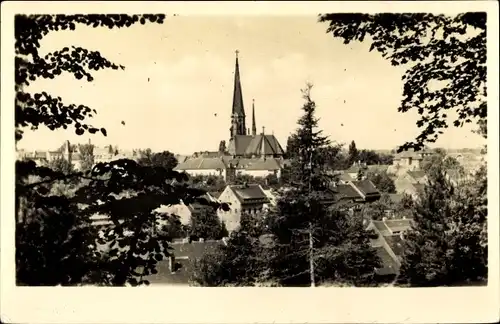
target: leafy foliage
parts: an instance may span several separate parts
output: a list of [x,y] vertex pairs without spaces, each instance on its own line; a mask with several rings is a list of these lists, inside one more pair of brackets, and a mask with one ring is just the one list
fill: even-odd
[[39,54],[40,43],[49,32],[61,30],[74,30],[80,24],[95,27],[121,28],[130,26],[135,23],[139,22],[143,24],[147,21],[161,23],[165,20],[165,15],[98,15],[94,14],[88,15],[81,14],[77,15],[15,15],[15,74],[16,104],[15,109],[16,119],[16,140],[21,140],[23,133],[23,128],[30,127],[35,131],[41,124],[52,130],[74,126],[76,134],[82,135],[86,132],[93,134],[99,132],[106,136],[106,130],[88,124],[84,121],[98,112],[84,105],[65,105],[61,97],[51,95],[45,92],[32,94],[25,92],[24,88],[40,78],[47,79],[52,79],[64,72],[70,73],[78,80],[85,78],[89,82],[93,81],[92,70],[96,71],[107,68],[116,69],[124,69],[123,66],[113,63],[101,56],[100,51],[91,51],[80,47],[70,46],[48,54],[43,57]]
[[378,190],[384,193],[395,193],[396,189],[394,181],[386,172],[367,172],[366,177],[369,180],[373,183]]
[[370,14],[346,13],[320,15],[319,21],[328,23],[327,32],[338,38],[342,38],[346,44],[356,41],[371,43],[370,50],[376,50],[393,65],[405,65],[407,69],[403,77],[404,84],[403,99],[398,111],[403,112],[417,110],[421,117],[416,126],[423,128],[414,141],[408,142],[400,147],[399,151],[410,148],[421,149],[426,142],[434,142],[445,128],[449,127],[447,120],[449,112],[453,111],[457,116],[452,125],[459,127],[474,120],[478,121],[481,134],[486,137],[487,106],[486,101],[486,12],[468,12],[453,16],[438,15],[423,13],[392,13]]
[[348,150],[348,154],[347,161],[348,159],[348,164],[351,165],[354,163],[359,162],[359,152],[356,146],[356,144],[354,140],[350,143]]
[[207,252],[201,259],[194,260],[193,270],[194,270],[190,279],[197,285],[208,287],[225,286],[248,286],[253,285],[258,277],[256,269],[261,269],[262,265],[259,261],[258,255],[259,247],[258,239],[250,236],[243,232],[235,231],[231,235],[226,245],[221,245],[214,251]]
[[477,180],[462,189],[454,186],[447,180],[443,166],[433,169],[424,191],[416,202],[413,212],[414,225],[412,229],[405,234],[405,251],[398,281],[399,283],[414,286],[436,286],[462,284],[469,281],[485,280],[487,273],[487,245],[484,237],[487,213],[486,190],[486,177],[479,173]]
[[155,153],[152,152],[150,148],[145,150],[139,150],[139,156],[138,163],[145,166],[163,167],[171,170],[175,168],[179,164],[174,154],[168,151],[166,151]]
[[90,143],[86,144],[83,144],[78,146],[79,151],[80,155],[80,169],[84,171],[90,171],[93,166],[95,162],[94,157],[94,145]]
[[[159,159],[153,158],[150,164],[142,165],[127,159],[98,164],[87,170],[76,172],[68,167],[59,167],[63,159],[48,167],[39,167],[32,161],[17,161],[16,166],[16,217],[18,225],[16,231],[16,268],[18,284],[39,285],[75,285],[86,283],[106,285],[147,284],[142,278],[157,271],[154,265],[170,254],[168,243],[172,238],[170,231],[162,229],[163,219],[155,211],[160,205],[169,204],[197,202],[210,205],[206,200],[198,198],[205,192],[183,185],[187,180],[185,175],[172,171],[173,163],[168,154],[160,154]],[[107,68],[118,69],[123,67],[113,63],[102,57],[99,52],[72,46],[41,57],[38,51],[43,36],[60,29],[75,29],[79,23],[91,26],[128,27],[137,22],[144,24],[148,21],[162,23],[165,15],[17,15],[15,19],[16,55],[15,65],[16,77],[16,139],[21,141],[24,127],[30,127],[35,130],[42,124],[53,130],[74,125],[76,134],[106,132],[105,128],[96,128],[86,123],[86,119],[93,116],[96,111],[82,105],[65,105],[60,97],[55,97],[44,92],[33,94],[27,93],[24,89],[39,78],[51,79],[64,72],[70,73],[77,79],[93,80],[91,71]],[[108,224],[96,225],[94,216],[104,216]],[[63,184],[67,190],[54,190],[57,184]],[[214,208],[219,208],[219,204],[212,204]]]
[[190,235],[199,238],[215,240],[219,240],[227,236],[227,229],[225,229],[225,226],[220,220],[216,213],[216,210],[209,206],[200,206],[198,211],[192,214],[190,223],[189,227],[189,231]]

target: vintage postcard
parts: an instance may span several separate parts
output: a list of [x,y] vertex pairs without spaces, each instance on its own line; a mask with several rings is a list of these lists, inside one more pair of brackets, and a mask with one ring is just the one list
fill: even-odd
[[413,2],[41,2],[2,2],[1,201],[1,318],[5,323],[164,323],[205,323],[490,322],[499,320],[498,215],[498,3],[489,1]]

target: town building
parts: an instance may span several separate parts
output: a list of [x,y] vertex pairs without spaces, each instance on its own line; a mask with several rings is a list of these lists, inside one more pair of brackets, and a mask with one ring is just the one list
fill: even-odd
[[413,149],[409,149],[396,154],[393,160],[393,164],[388,170],[388,172],[393,174],[398,175],[407,171],[411,171],[420,170],[420,165],[422,161],[425,157],[436,153],[427,147],[421,150],[417,151]]
[[[81,169],[83,159],[80,152],[80,148],[83,144],[71,144],[69,140],[66,140],[60,147],[54,150],[50,150],[46,151],[42,150],[29,151],[23,150],[17,150],[17,159],[20,160],[27,159],[35,161],[40,166],[45,166],[51,162],[58,159],[63,159],[72,163],[73,167],[78,170]],[[109,162],[120,159],[136,159],[138,156],[136,152],[127,152],[119,151],[118,148],[111,145],[107,145],[103,147],[99,147],[92,144],[90,140],[87,145],[92,145],[93,149],[92,153],[93,153],[94,164]]]
[[376,270],[377,274],[381,276],[394,277],[399,273],[404,250],[403,246],[404,234],[411,228],[412,220],[410,219],[395,219],[389,220],[384,218],[382,221],[371,220],[365,229],[369,230],[373,230],[377,236],[377,238],[371,240],[371,245],[376,251],[382,262],[382,267]]
[[221,203],[226,203],[230,206],[228,211],[219,210],[218,213],[219,217],[225,224],[228,231],[231,232],[235,230],[239,227],[242,215],[246,214],[252,216],[258,215],[265,210],[266,205],[271,202],[268,197],[269,193],[266,193],[260,185],[256,184],[244,184],[242,185],[228,185],[218,198]]
[[230,122],[230,131],[227,149],[225,146],[226,140],[221,141],[218,151],[197,152],[191,157],[179,163],[175,170],[185,172],[192,175],[217,175],[221,176],[225,179],[238,174],[245,174],[260,177],[265,177],[270,174],[275,174],[279,179],[284,163],[284,156],[285,152],[282,146],[274,135],[265,133],[265,127],[262,127],[262,132],[258,133],[257,128],[255,104],[255,99],[252,103],[252,128],[247,128],[246,119],[246,114],[243,100],[238,51],[236,53],[234,84],[231,119]]

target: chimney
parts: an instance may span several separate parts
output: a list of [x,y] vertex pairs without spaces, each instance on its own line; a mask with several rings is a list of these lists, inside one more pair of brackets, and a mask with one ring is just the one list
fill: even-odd
[[169,256],[169,269],[171,273],[174,273],[175,271],[175,257],[176,256],[173,255]]

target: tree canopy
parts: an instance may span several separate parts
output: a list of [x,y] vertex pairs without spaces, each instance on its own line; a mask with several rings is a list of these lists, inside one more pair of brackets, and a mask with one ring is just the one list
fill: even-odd
[[404,112],[416,109],[420,117],[416,125],[423,130],[413,141],[405,142],[398,151],[410,148],[421,149],[428,142],[435,142],[439,135],[448,127],[448,114],[455,113],[453,126],[460,127],[465,123],[478,122],[481,134],[486,137],[487,100],[486,102],[486,12],[468,12],[453,16],[437,15],[425,13],[386,13],[376,14],[342,13],[321,14],[318,21],[328,23],[327,32],[344,40],[345,45],[355,41],[371,43],[370,51],[376,50],[393,65],[403,65],[408,68],[402,78],[404,83],[403,99],[397,111]]
[[99,51],[93,51],[75,46],[65,47],[42,57],[39,53],[40,44],[44,37],[50,32],[61,30],[75,30],[78,25],[85,25],[95,27],[119,28],[128,27],[139,22],[144,25],[146,22],[163,23],[166,16],[162,14],[130,15],[121,14],[111,15],[99,14],[57,15],[15,15],[15,79],[16,101],[15,112],[16,140],[20,140],[23,135],[23,128],[30,127],[33,131],[42,125],[52,130],[73,126],[77,135],[82,135],[86,132],[93,134],[100,132],[106,136],[106,129],[102,127],[96,127],[87,123],[87,119],[96,114],[96,110],[83,105],[65,104],[60,96],[52,95],[45,92],[31,94],[25,91],[26,87],[39,78],[53,79],[64,72],[68,72],[79,80],[84,79],[89,82],[93,81],[92,71],[109,68],[114,70],[125,69],[125,67],[111,62],[102,56]]
[[[161,231],[161,216],[154,211],[162,205],[198,202],[218,209],[219,205],[200,198],[204,191],[189,187],[186,183],[188,177],[172,170],[172,159],[167,159],[170,164],[154,163],[143,165],[131,160],[123,159],[97,164],[78,173],[71,168],[70,160],[62,159],[49,167],[37,166],[34,161],[16,161],[16,268],[18,284],[41,285],[70,285],[86,283],[116,285],[149,283],[143,277],[156,272],[155,264],[170,254],[168,242],[172,239],[167,231]],[[70,73],[76,78],[92,82],[91,70],[125,68],[103,58],[98,51],[93,51],[73,46],[64,48],[43,57],[39,55],[40,42],[49,32],[67,29],[74,30],[78,24],[99,27],[115,28],[128,27],[137,22],[144,24],[148,21],[162,24],[165,15],[16,15],[15,20],[16,55],[15,59],[16,83],[16,141],[22,140],[23,131],[27,126],[34,130],[43,125],[52,130],[73,126],[77,135],[82,135],[86,132],[107,134],[105,128],[92,126],[87,122],[97,111],[82,105],[65,105],[62,99],[44,92],[32,94],[25,91],[27,86],[39,78],[52,79],[64,72]],[[56,183],[74,183],[74,187],[62,187],[68,192],[53,190]],[[102,225],[97,225],[95,216],[103,217]]]

